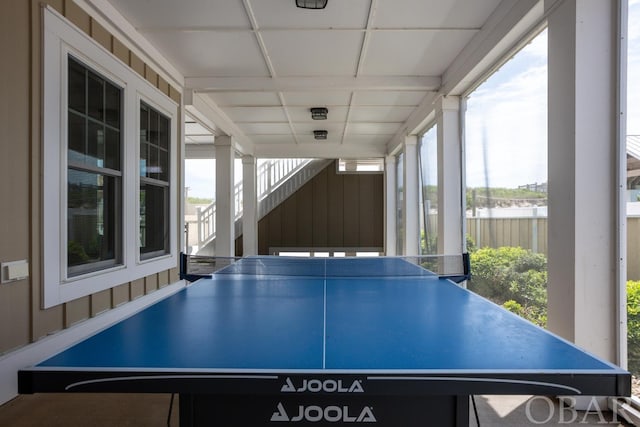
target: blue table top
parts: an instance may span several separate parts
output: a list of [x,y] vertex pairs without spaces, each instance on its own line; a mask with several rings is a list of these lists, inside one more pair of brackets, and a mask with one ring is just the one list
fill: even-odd
[[[293,267],[315,274],[284,276],[282,260],[275,260],[275,275],[252,275],[236,274],[244,268],[240,262],[229,271],[199,281],[176,294],[51,358],[38,365],[48,367],[61,366],[131,368],[293,370],[609,370],[613,367],[565,341],[449,281],[390,259],[381,262],[363,261],[373,273],[373,277],[347,277],[357,275],[344,259],[326,266],[323,259]],[[409,269],[415,271],[416,276],[376,277],[381,270],[402,271]],[[325,278],[315,272],[327,268],[336,272]],[[266,267],[254,261],[247,266],[250,271]]]
[[[389,393],[389,381],[378,387],[375,380],[412,381],[411,389],[431,393],[447,390],[451,394],[567,394],[622,395],[631,392],[629,373],[536,326],[460,286],[401,259],[353,260],[309,260],[292,262],[278,258],[249,258],[194,284],[21,373],[20,387],[27,392],[54,391],[91,387],[93,391],[132,391],[218,390],[223,394],[231,385],[219,383],[222,378],[246,379],[245,374],[271,375],[270,392],[278,392],[282,383],[288,384],[289,378],[336,375],[348,382],[367,381],[367,391]],[[261,383],[242,386],[257,391]]]

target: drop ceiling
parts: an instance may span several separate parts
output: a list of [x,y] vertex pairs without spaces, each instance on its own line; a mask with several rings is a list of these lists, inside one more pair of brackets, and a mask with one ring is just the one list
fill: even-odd
[[[327,156],[349,153],[354,156],[387,153],[393,140],[424,119],[419,115],[442,87],[446,73],[490,23],[507,14],[505,9],[523,1],[517,0],[329,0],[326,9],[306,10],[297,8],[293,0],[107,0],[182,76],[187,94],[195,99],[192,107],[207,106],[201,117],[209,116],[208,130],[216,134],[231,134],[245,150],[273,157],[287,157],[324,150]],[[186,144],[211,143],[211,135],[205,136],[207,130],[188,118]],[[311,107],[327,107],[328,120],[311,120]],[[316,141],[313,135],[314,130],[328,130],[328,140]]]

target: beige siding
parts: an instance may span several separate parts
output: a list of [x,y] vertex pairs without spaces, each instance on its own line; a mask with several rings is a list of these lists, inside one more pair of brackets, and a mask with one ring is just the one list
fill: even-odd
[[265,217],[258,223],[259,247],[259,254],[269,254],[269,248],[282,247],[294,248],[359,247],[383,247],[383,176],[379,174],[336,174],[336,163],[332,163]]
[[628,236],[627,243],[627,270],[628,278],[632,280],[640,280],[640,218],[636,217],[628,218],[627,225]]
[[[40,140],[41,55],[40,51],[42,4],[41,0],[3,0],[0,4],[0,50],[3,60],[0,64],[0,97],[3,101],[0,105],[0,190],[4,202],[0,204],[0,262],[27,259],[30,264],[30,278],[0,286],[0,354],[25,345],[122,304],[168,284],[179,280],[177,268],[129,283],[115,284],[113,288],[45,310],[41,309],[41,210],[41,180],[47,178],[41,176],[41,144]],[[125,63],[147,78],[161,91],[179,103],[181,94],[156,72],[71,0],[46,0],[48,4]]]

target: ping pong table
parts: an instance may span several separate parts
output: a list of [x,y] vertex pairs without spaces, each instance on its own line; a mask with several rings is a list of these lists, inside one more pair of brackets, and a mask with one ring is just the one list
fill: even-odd
[[524,320],[451,281],[400,257],[312,259],[272,257],[247,257],[206,278],[198,280],[173,295],[33,366],[19,371],[19,393],[60,392],[150,392],[179,394],[180,426],[203,425],[250,426],[290,424],[333,425],[340,423],[374,423],[381,426],[447,425],[464,426],[469,425],[470,396],[481,394],[507,394],[629,396],[631,389],[631,374]]

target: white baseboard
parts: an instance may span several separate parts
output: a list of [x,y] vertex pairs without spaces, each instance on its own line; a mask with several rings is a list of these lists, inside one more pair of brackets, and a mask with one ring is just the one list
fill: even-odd
[[34,343],[18,349],[0,357],[0,406],[18,395],[17,382],[17,373],[19,369],[32,366],[65,349],[77,342],[175,293],[186,286],[183,280],[161,288],[150,294],[126,303],[66,329],[46,337]]

